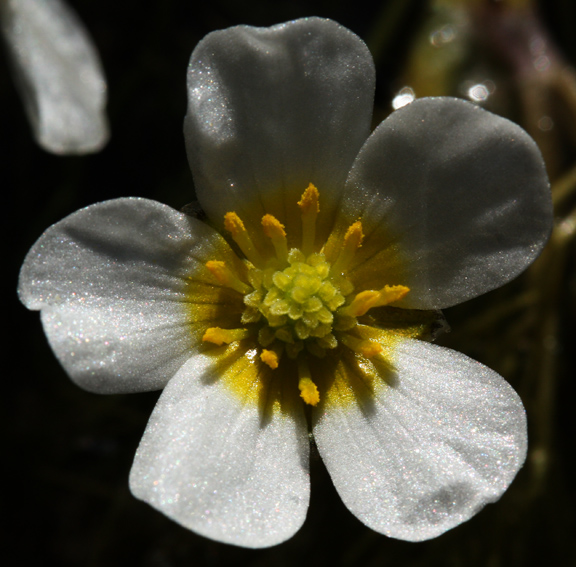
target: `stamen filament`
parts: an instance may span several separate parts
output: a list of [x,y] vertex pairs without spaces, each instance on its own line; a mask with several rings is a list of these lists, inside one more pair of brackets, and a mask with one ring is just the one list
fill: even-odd
[[249,285],[241,281],[228,267],[225,262],[216,260],[211,260],[206,263],[207,269],[211,272],[221,285],[231,288],[244,295],[249,293],[253,290]]
[[224,217],[224,222],[225,228],[231,235],[233,239],[251,263],[258,267],[264,266],[264,262],[260,254],[255,247],[245,227],[243,222],[235,212],[227,212]]
[[366,290],[357,294],[351,303],[337,311],[340,315],[352,317],[360,317],[373,307],[384,306],[399,300],[403,298],[409,291],[408,287],[400,285],[389,286],[387,285],[378,291],[372,290]]
[[311,375],[308,363],[304,357],[300,356],[298,359],[298,366],[299,382],[298,387],[300,391],[300,395],[304,402],[310,405],[315,406],[319,403],[320,399],[319,393],[317,387],[311,378]]
[[247,338],[252,334],[248,329],[224,329],[217,327],[213,327],[206,330],[201,340],[205,342],[210,342],[219,346],[223,344],[227,344]]
[[333,273],[340,274],[346,271],[350,264],[358,248],[361,246],[364,235],[362,231],[362,225],[360,221],[355,221],[348,229],[344,237],[342,248],[338,257],[332,268]]
[[307,256],[311,254],[314,250],[315,239],[316,235],[316,221],[319,210],[319,191],[311,182],[302,195],[301,199],[298,204],[302,212],[302,252]]
[[378,343],[374,341],[361,339],[347,333],[341,333],[339,336],[341,342],[356,352],[368,358],[378,355],[383,351],[383,347]]
[[288,255],[287,239],[284,225],[282,225],[273,215],[267,214],[262,218],[262,223],[265,234],[272,240],[278,259],[283,262],[287,261]]

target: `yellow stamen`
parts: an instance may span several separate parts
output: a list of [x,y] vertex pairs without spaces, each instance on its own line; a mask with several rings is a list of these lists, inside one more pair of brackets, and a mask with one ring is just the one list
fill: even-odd
[[202,341],[214,343],[219,346],[223,344],[228,344],[249,337],[251,333],[246,329],[224,329],[216,327],[206,329]]
[[225,228],[231,235],[234,240],[238,245],[248,260],[256,266],[262,266],[264,263],[261,256],[255,247],[245,227],[243,222],[235,212],[227,212],[224,217],[224,224]]
[[392,286],[386,285],[379,291],[380,297],[377,303],[372,307],[384,306],[394,302],[398,301],[404,297],[410,290],[407,286],[399,285],[394,285]]
[[272,369],[276,369],[279,364],[279,358],[276,352],[272,350],[262,349],[260,356],[261,360],[266,364]]
[[353,300],[351,304],[340,309],[339,314],[352,317],[360,317],[373,307],[384,306],[399,300],[403,298],[409,291],[408,287],[400,285],[390,286],[386,285],[380,291],[368,290],[358,293]]
[[221,285],[231,288],[244,295],[249,293],[253,290],[249,285],[241,281],[228,267],[225,262],[216,260],[211,260],[206,263],[207,269],[211,272]]
[[361,246],[364,236],[362,229],[362,225],[360,221],[355,221],[348,229],[344,237],[342,249],[332,269],[334,273],[340,274],[348,268],[357,250]]
[[302,195],[301,199],[298,204],[302,212],[302,223],[303,227],[302,238],[302,252],[307,256],[311,254],[314,250],[316,227],[316,219],[319,212],[319,191],[311,182]]
[[340,309],[339,314],[351,317],[358,317],[366,313],[374,304],[377,300],[380,292],[373,290],[367,290],[357,294],[351,304]]
[[360,346],[359,352],[363,355],[368,358],[375,356],[383,351],[383,347],[379,344],[371,341],[366,341],[366,343]]
[[262,219],[262,223],[265,234],[272,240],[277,256],[282,261],[286,261],[288,256],[287,242],[285,228],[273,215],[267,214]]
[[317,188],[316,188],[311,182],[302,195],[301,200],[297,203],[301,209],[303,215],[306,214],[312,214],[317,215],[319,211],[319,192]]
[[312,380],[309,367],[306,361],[302,356],[298,360],[298,368],[299,380],[298,387],[300,391],[300,395],[304,402],[310,405],[315,406],[319,403],[320,399],[319,393],[317,387]]
[[367,358],[371,358],[379,354],[383,351],[383,347],[378,343],[374,341],[360,339],[352,335],[343,332],[340,336],[340,341],[353,350],[361,354]]
[[317,387],[311,379],[300,379],[298,386],[300,390],[300,395],[304,402],[310,405],[315,406],[319,403],[320,399],[319,393]]

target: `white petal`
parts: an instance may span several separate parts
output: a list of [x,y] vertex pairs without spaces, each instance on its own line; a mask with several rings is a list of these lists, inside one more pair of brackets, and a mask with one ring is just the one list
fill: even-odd
[[62,0],[3,0],[0,4],[0,15],[2,27],[26,110],[38,143],[45,149],[56,154],[81,154],[100,150],[108,140],[108,127],[104,109],[106,102],[106,84],[96,50],[87,32],[75,13]]
[[187,149],[199,200],[213,222],[220,226],[225,212],[234,210],[245,220],[258,225],[264,213],[272,214],[287,224],[288,236],[300,230],[299,213],[296,204],[305,188],[312,182],[321,190],[321,210],[331,219],[352,162],[369,133],[374,87],[374,70],[371,56],[365,44],[354,34],[330,20],[307,18],[267,28],[241,26],[211,33],[198,44],[191,57],[188,79],[189,108],[185,123]]
[[525,459],[527,442],[525,413],[519,397],[498,374],[457,352],[416,340],[406,340],[398,345],[394,358],[397,375],[373,397],[367,392],[361,403],[333,404],[319,409],[313,431],[317,444],[335,485],[345,504],[361,521],[374,530],[399,539],[417,541],[433,538],[469,519],[486,504],[498,500],[511,482]]
[[[189,361],[166,387],[153,413],[137,452],[130,479],[131,490],[135,496],[147,502],[180,524],[204,536],[223,542],[251,548],[268,547],[290,538],[299,528],[305,519],[309,496],[308,455],[309,450],[306,424],[301,404],[295,404],[291,413],[272,408],[271,398],[261,404],[243,400],[227,389],[219,377],[208,373],[211,363],[199,356]],[[237,363],[253,374],[252,361],[243,356],[237,359]]]
[[205,224],[153,201],[127,198],[100,203],[77,212],[49,228],[28,253],[20,273],[19,296],[29,309],[41,310],[45,332],[56,355],[73,380],[86,389],[103,393],[149,390],[162,387],[193,353],[195,336],[208,326],[219,325],[213,318],[218,291],[202,283],[197,273],[217,250],[220,257],[232,254],[222,238]]
[[412,291],[396,305],[412,308],[431,309],[448,307],[498,287],[522,272],[536,257],[547,240],[552,224],[551,198],[544,164],[535,143],[520,127],[463,100],[446,98],[419,99],[395,112],[377,128],[360,153],[349,177],[343,210],[345,219],[362,217],[366,237],[359,254],[354,278],[368,287],[389,284],[406,284]]

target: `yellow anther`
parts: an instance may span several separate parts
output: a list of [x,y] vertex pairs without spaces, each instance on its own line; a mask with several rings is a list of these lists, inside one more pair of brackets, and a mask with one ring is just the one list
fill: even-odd
[[359,352],[366,357],[369,358],[381,353],[383,351],[383,347],[379,344],[372,341],[365,341],[364,344],[360,345]]
[[316,188],[311,182],[302,195],[300,200],[298,204],[302,211],[302,214],[312,214],[317,215],[319,211],[319,192],[317,188]]
[[219,346],[241,340],[250,336],[251,333],[246,329],[224,329],[216,327],[206,329],[202,341],[214,343]]
[[356,221],[349,227],[345,235],[344,240],[344,246],[348,247],[349,246],[355,250],[361,246],[362,241],[364,237],[362,230],[362,225],[360,221]]
[[355,221],[348,229],[343,240],[343,245],[339,255],[332,269],[334,273],[339,274],[345,271],[349,266],[357,250],[362,244],[364,237],[362,229],[362,225],[360,221]]
[[285,228],[273,215],[267,214],[262,219],[262,225],[265,233],[272,241],[278,258],[282,261],[286,261],[288,256],[287,242]]
[[274,351],[265,349],[262,349],[260,356],[261,360],[266,364],[272,369],[276,369],[279,364],[279,358],[278,354]]
[[302,251],[307,256],[313,252],[314,248],[316,232],[316,219],[319,212],[319,191],[311,182],[302,195],[301,199],[298,204],[302,212]]
[[368,358],[371,358],[379,354],[383,351],[383,347],[378,343],[374,341],[361,339],[346,333],[340,333],[340,341],[347,346],[356,352]]
[[300,391],[300,395],[304,402],[310,405],[315,406],[320,402],[320,396],[316,384],[312,381],[309,367],[305,359],[300,356],[298,360],[298,368],[299,380],[298,387]]
[[227,212],[224,217],[224,224],[225,228],[231,235],[234,240],[238,245],[248,260],[258,267],[263,265],[264,263],[261,256],[255,247],[245,227],[243,222],[235,212]]
[[206,263],[207,269],[211,272],[221,285],[232,288],[242,294],[248,294],[252,289],[249,285],[241,281],[228,267],[225,262],[216,260],[211,260]]
[[246,230],[243,222],[238,215],[234,212],[227,212],[224,217],[224,221],[226,230],[235,238],[240,234],[246,232]]
[[398,301],[404,297],[410,290],[407,286],[399,285],[394,285],[392,286],[386,285],[379,291],[380,297],[377,303],[372,307],[384,306],[394,302]]
[[367,290],[357,294],[351,304],[340,309],[339,314],[352,317],[358,317],[365,314],[368,310],[374,306],[379,296],[379,292],[374,290]]
[[270,214],[266,214],[262,219],[262,223],[264,230],[265,234],[270,238],[286,238],[285,227],[274,216]]
[[384,306],[399,300],[403,298],[409,291],[408,287],[400,285],[390,286],[386,285],[380,291],[368,290],[358,293],[353,300],[351,304],[340,309],[338,314],[351,317],[360,317],[373,307]]
[[304,402],[310,405],[315,406],[319,403],[320,399],[319,393],[317,387],[311,379],[305,378],[307,379],[300,379],[298,386],[300,391],[300,395]]

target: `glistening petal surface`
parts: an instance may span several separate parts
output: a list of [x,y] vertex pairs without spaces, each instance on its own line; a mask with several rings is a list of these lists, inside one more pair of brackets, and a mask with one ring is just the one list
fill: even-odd
[[107,87],[97,52],[86,30],[74,12],[62,0],[1,0],[0,5],[0,16],[2,27],[26,110],[38,143],[45,149],[56,154],[80,154],[98,151],[106,144],[109,135],[105,108]]
[[[331,220],[352,162],[369,133],[375,79],[372,58],[365,44],[353,33],[332,21],[310,17],[267,28],[241,26],[211,33],[198,44],[191,57],[188,78],[189,105],[184,127],[188,156],[196,186],[198,198],[213,222],[221,226],[224,213],[233,210],[255,227],[265,213],[272,214],[286,224],[288,235],[298,238],[301,229],[299,221],[292,213],[294,206],[310,182],[321,190],[324,217]],[[320,231],[325,238],[329,226]]]
[[524,409],[516,393],[498,374],[457,352],[415,340],[405,340],[397,345],[393,362],[397,376],[378,390],[374,398],[369,393],[356,404],[318,406],[313,431],[319,450],[336,487],[346,506],[365,524],[378,532],[403,540],[418,541],[435,537],[469,519],[486,504],[497,500],[507,488],[526,457],[526,423]]
[[369,288],[383,283],[407,285],[411,291],[397,306],[422,309],[444,308],[456,304],[500,286],[519,274],[536,258],[547,239],[552,225],[551,197],[544,164],[535,143],[519,126],[465,101],[448,98],[429,98],[417,100],[393,113],[375,130],[361,151],[350,174],[341,213],[341,226],[346,227],[350,217],[361,217],[366,236],[351,277]]
[[[298,530],[305,518],[309,497],[308,456],[309,446],[306,424],[301,404],[288,402],[294,409],[284,414],[275,404],[282,395],[282,382],[272,381],[263,389],[260,405],[232,395],[218,375],[210,370],[213,362],[209,356],[199,356],[190,360],[168,384],[156,406],[137,452],[130,479],[131,490],[135,496],[147,502],[187,528],[217,541],[255,548],[272,546],[289,538]],[[251,353],[232,354],[231,372],[250,373],[255,382],[245,381],[248,388],[258,387],[256,363],[248,359]]]
[[230,292],[208,284],[203,280],[204,264],[216,254],[233,262],[232,253],[222,238],[206,225],[157,202],[141,199],[127,198],[100,203],[79,211],[49,228],[29,251],[20,273],[19,296],[29,309],[41,310],[45,332],[56,355],[72,379],[86,389],[102,393],[141,391],[161,388],[193,353],[207,324],[226,326],[229,310],[224,307],[230,298]]

